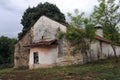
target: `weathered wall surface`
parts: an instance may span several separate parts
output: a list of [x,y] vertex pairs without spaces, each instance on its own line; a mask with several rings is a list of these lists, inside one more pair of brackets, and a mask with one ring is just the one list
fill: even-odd
[[[50,46],[48,47],[35,47],[30,49],[30,53],[29,60],[30,58],[29,63],[29,67],[30,69],[37,68],[42,68],[51,67],[56,64],[56,62],[58,55],[58,47],[56,46]],[[33,54],[34,52],[38,52],[38,59],[39,57],[38,61],[39,60],[37,64],[34,64],[34,55]]]
[[63,66],[75,64],[83,64],[83,55],[80,53],[76,54],[74,56],[70,55],[67,55],[57,58],[57,66]]
[[[31,54],[33,54],[33,51],[39,51],[40,55],[39,54],[40,60],[40,65],[41,63],[45,63],[44,65],[46,65],[46,63],[53,62],[53,61],[50,61],[54,59],[54,61],[55,61],[58,56],[58,49],[56,52],[55,50],[57,49],[51,49],[48,54],[49,55],[43,55],[40,48],[38,49],[33,48],[33,49],[31,48],[32,51],[30,53],[30,48],[26,47],[23,46],[30,45],[32,43],[34,43],[42,41],[48,41],[53,40],[58,38],[56,38],[56,34],[59,30],[60,31],[66,32],[66,26],[63,25],[44,16],[42,16],[34,25],[29,32],[27,32],[25,36],[15,45],[15,58],[14,60],[15,66],[13,67],[17,68],[23,66],[30,66],[28,65],[33,63],[32,62],[33,57],[32,59],[33,55],[32,57]],[[65,48],[63,39],[62,39],[58,41],[59,50],[60,55],[61,54],[64,54],[64,48]],[[37,67],[39,67],[39,65],[34,65]],[[29,56],[29,55],[31,56],[30,58]],[[47,49],[49,48],[44,48]],[[42,59],[41,57],[42,55]],[[30,59],[30,62],[29,60]],[[44,60],[45,59],[47,60]]]
[[[93,60],[104,59],[115,55],[114,54],[113,48],[112,48],[110,43],[100,42],[101,41],[97,41],[91,44],[91,57],[92,55],[91,59]],[[116,48],[116,52],[117,56],[120,56],[120,46],[116,46],[115,50]],[[90,59],[90,56],[89,57]]]
[[27,47],[23,47],[32,43],[33,35],[33,31],[32,27],[30,31],[27,32],[29,33],[25,33],[27,34],[19,41],[18,42],[15,46],[14,59],[14,67],[17,68],[24,66],[26,66],[27,68],[29,60],[29,55],[30,49]]
[[[53,40],[58,38],[56,36],[57,32],[61,31],[66,32],[66,26],[63,25],[44,16],[41,16],[43,17],[39,17],[41,18],[36,22],[34,26],[34,30],[32,31],[34,31],[33,35],[34,33],[33,41],[34,43],[42,41],[48,41]],[[57,51],[54,50],[56,49],[51,49],[46,56],[44,51],[43,53],[41,50],[42,48],[31,48],[30,56],[30,60],[29,64],[30,68],[33,68],[34,65],[35,68],[44,66],[45,67],[44,65],[48,65],[50,66],[49,64],[53,65],[57,59],[57,57],[64,56],[65,52],[65,47],[66,49],[65,44],[65,38],[60,39],[58,40],[58,44]],[[33,60],[33,55],[32,55],[34,51],[38,51],[39,53],[39,59],[40,57],[39,61],[40,59],[39,63],[41,64],[34,64],[33,66],[33,62],[32,58]],[[48,50],[47,46],[45,49],[44,47],[44,49]]]
[[120,56],[120,46],[116,46],[116,50],[117,56]]
[[114,56],[114,52],[111,46],[111,44],[103,43],[102,44],[102,53],[104,54],[104,58],[111,56]]
[[67,47],[66,46],[66,39],[64,37],[58,40],[58,57],[60,57],[65,56]]
[[[100,59],[101,52],[100,48],[99,41],[96,41],[92,43],[91,46],[91,53],[89,57],[89,61],[94,60],[98,60],[99,57]],[[88,52],[88,54],[89,54],[89,53]]]
[[[78,52],[80,53],[75,54],[74,56],[70,55],[70,53],[73,49],[74,46],[70,46],[70,43],[66,41],[65,37],[58,40],[58,45],[53,47],[30,47],[32,48],[25,47],[23,46],[29,45],[29,44],[38,42],[43,41],[48,41],[52,40],[57,39],[56,37],[56,33],[60,31],[66,32],[67,27],[63,25],[48,18],[44,16],[42,16],[35,24],[31,29],[15,46],[15,58],[14,60],[15,64],[15,68],[17,68],[23,66],[28,66],[31,68],[29,69],[36,68],[43,68],[52,67],[57,65],[58,66],[62,66],[74,64],[83,64],[86,58],[87,60],[85,61],[92,61],[100,59],[104,59],[110,56],[114,56],[114,53],[112,48],[110,44],[109,43],[101,42],[97,40],[91,44],[91,55],[89,52],[87,55],[83,55],[85,54]],[[34,64],[33,55],[34,52],[38,52],[39,54],[39,64]],[[120,54],[120,46],[116,46],[116,50],[118,57]],[[102,30],[98,30],[98,32],[96,32],[102,36]]]
[[75,64],[83,64],[83,53],[82,55],[80,51],[73,55],[71,54],[73,51],[75,47],[76,46],[72,46],[71,43],[72,42],[69,42],[65,39],[63,39],[63,44],[65,45],[62,45],[62,49],[61,49],[63,52],[62,56],[59,52],[58,55],[57,62],[57,66],[63,66]]
[[100,36],[103,37],[103,29],[101,28],[99,29],[97,29],[95,33],[95,34]]
[[43,16],[35,23],[34,28],[34,42],[38,42],[42,40],[48,41],[56,39],[56,36],[55,36],[58,31],[62,31],[66,32],[66,26],[61,25],[61,24],[50,19],[44,16]]

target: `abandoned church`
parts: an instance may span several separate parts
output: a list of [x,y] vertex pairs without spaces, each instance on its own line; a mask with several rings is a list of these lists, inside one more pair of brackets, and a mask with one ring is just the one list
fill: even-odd
[[[84,64],[85,62],[85,55],[81,53],[78,53],[73,56],[74,55],[67,54],[67,47],[65,46],[68,46],[66,42],[66,39],[64,38],[58,40],[56,36],[56,35],[59,31],[66,32],[67,28],[66,26],[59,23],[45,16],[41,16],[33,26],[25,35],[22,39],[18,41],[19,42],[15,45],[14,60],[14,67],[17,68],[24,66],[29,67],[29,69],[43,68],[47,68],[57,66],[62,66],[74,64]],[[89,60],[90,62],[89,57],[92,57],[92,60],[104,59],[110,56],[114,56],[114,52],[111,46],[111,41],[103,37],[103,33],[102,26],[99,24],[98,23],[95,27],[96,31],[95,39],[97,40],[94,42],[92,42],[91,47],[92,55],[88,55],[87,59]],[[115,46],[116,54],[118,57],[120,54],[120,46]],[[72,50],[72,49],[73,48],[69,49]]]

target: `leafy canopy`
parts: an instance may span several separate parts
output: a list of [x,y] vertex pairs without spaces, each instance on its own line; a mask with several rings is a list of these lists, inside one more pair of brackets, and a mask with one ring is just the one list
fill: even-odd
[[17,41],[17,40],[13,38],[9,38],[4,36],[1,36],[0,39],[0,64],[6,64],[10,63],[8,64],[13,63],[14,57],[14,46]]
[[[92,23],[89,17],[85,17],[84,14],[84,12],[82,12],[80,13],[78,9],[75,9],[74,11],[74,15],[73,15],[70,13],[68,13],[68,16],[70,20],[69,25],[70,25],[78,30],[78,28],[81,32],[80,33],[79,31],[79,36],[80,34],[81,33],[83,34],[82,32],[83,32],[84,29],[84,33],[85,36],[83,36],[89,38],[90,42],[91,41],[94,39],[95,33],[94,25]],[[76,30],[75,29],[75,31],[76,31]]]
[[61,36],[65,36],[67,40],[68,44],[70,43],[68,42],[72,42],[71,45],[76,47],[73,48],[73,52],[72,54],[78,53],[76,52],[81,50],[83,54],[84,52],[86,55],[88,51],[86,50],[90,50],[90,44],[94,39],[95,35],[95,31],[94,27],[91,23],[89,18],[85,18],[84,15],[83,11],[81,14],[76,8],[74,11],[74,15],[73,15],[70,13],[68,13],[69,21],[70,19],[69,25],[71,25],[67,28],[67,32],[65,33],[60,32],[59,35],[61,39]]
[[22,32],[18,34],[18,38],[21,39],[25,34],[34,24],[40,17],[40,16],[44,15],[52,19],[61,23],[66,23],[64,14],[60,11],[56,5],[48,3],[48,2],[44,3],[43,4],[41,3],[39,4],[35,7],[31,8],[29,7],[24,13],[21,20],[21,23],[23,26]]
[[97,6],[95,6],[94,11],[91,16],[91,19],[94,24],[100,23],[101,25],[102,23],[104,33],[104,37],[108,38],[109,39],[114,43],[112,44],[116,44],[120,43],[120,37],[119,28],[118,28],[120,25],[120,11],[119,13],[120,9],[120,2],[118,2],[116,3],[117,0],[100,0],[99,3],[99,5]]
[[103,25],[103,27],[104,37],[105,37],[112,41],[112,44],[111,45],[113,49],[116,60],[116,62],[118,62],[118,58],[117,56],[115,47],[117,47],[114,45],[119,44],[120,44],[120,35],[119,31],[120,31],[118,27],[120,26],[120,0],[118,3],[118,0],[100,0],[99,3],[99,5],[97,6],[95,6],[93,14],[91,15],[91,19],[93,22],[94,23],[99,23]]

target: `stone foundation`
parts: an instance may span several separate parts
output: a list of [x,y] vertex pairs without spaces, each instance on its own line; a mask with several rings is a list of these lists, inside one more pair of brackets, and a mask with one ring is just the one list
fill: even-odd
[[33,69],[44,68],[51,68],[56,66],[55,62],[54,64],[37,64],[29,65],[29,69]]
[[63,66],[75,64],[83,64],[83,59],[82,54],[77,54],[74,56],[66,56],[68,55],[58,58],[57,61],[57,66]]

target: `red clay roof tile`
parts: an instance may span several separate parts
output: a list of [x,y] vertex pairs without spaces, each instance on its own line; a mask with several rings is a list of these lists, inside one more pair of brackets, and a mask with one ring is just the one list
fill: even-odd
[[23,46],[26,47],[31,47],[44,46],[49,46],[55,44],[57,44],[57,40],[52,40],[50,41],[42,41],[35,43],[29,44],[31,45]]
[[111,43],[111,41],[105,38],[98,35],[95,36],[96,39],[107,43]]

